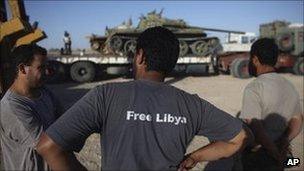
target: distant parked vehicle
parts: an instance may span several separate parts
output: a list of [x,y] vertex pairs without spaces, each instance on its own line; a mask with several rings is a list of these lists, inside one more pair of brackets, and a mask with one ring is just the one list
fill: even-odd
[[[304,55],[303,48],[303,28],[304,30],[303,24],[291,24],[287,22],[283,21],[276,21],[260,25],[260,38],[268,37],[269,38],[273,38],[276,42],[278,46],[280,51],[277,63],[275,67],[278,71],[287,70],[297,75],[304,75],[304,63],[303,59]],[[219,55],[218,62],[218,66],[220,71],[224,73],[229,73],[235,77],[240,78],[248,78],[249,76],[248,70],[249,54],[250,48],[253,42],[258,38],[252,33],[247,33],[243,35],[235,34],[231,37],[232,39],[223,45],[223,52]]]

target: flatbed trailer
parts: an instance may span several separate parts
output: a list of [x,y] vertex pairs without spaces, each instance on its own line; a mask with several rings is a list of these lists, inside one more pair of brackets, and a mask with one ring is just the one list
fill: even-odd
[[[125,56],[104,55],[98,54],[87,54],[83,55],[48,55],[49,70],[51,74],[50,80],[55,82],[64,80],[65,78],[70,76],[73,81],[80,82],[88,82],[92,81],[97,77],[97,73],[116,74],[124,75],[129,76],[132,72],[132,64],[133,58]],[[216,70],[215,66],[216,62],[216,53],[205,56],[187,56],[179,57],[176,65],[175,70],[179,71],[183,71],[187,72],[187,67],[198,66],[202,66],[202,68],[205,68],[205,72],[214,71]]]

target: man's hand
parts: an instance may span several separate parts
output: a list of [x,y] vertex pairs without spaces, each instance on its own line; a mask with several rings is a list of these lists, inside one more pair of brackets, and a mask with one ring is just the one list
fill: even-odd
[[179,166],[178,171],[186,171],[191,169],[195,167],[198,162],[199,161],[196,161],[192,156],[191,158],[191,154],[184,157],[186,158],[181,162]]

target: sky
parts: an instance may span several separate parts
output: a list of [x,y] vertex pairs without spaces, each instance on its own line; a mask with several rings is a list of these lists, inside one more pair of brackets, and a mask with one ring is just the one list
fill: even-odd
[[[63,47],[63,43],[62,39],[65,29],[70,33],[72,40],[72,48],[90,48],[89,40],[85,37],[93,34],[103,35],[106,26],[111,27],[117,26],[131,17],[134,25],[138,24],[140,16],[156,9],[157,12],[164,8],[163,16],[172,19],[182,19],[190,25],[212,28],[241,31],[259,33],[259,25],[263,23],[271,22],[275,20],[285,20],[294,23],[303,23],[304,16],[303,11],[304,1],[219,1],[127,1],[87,1],[83,0],[73,1],[55,0],[51,1],[33,0],[29,1],[25,0],[25,8],[27,13],[30,17],[30,22],[39,21],[39,27],[43,29],[49,38],[42,40],[39,44],[47,48],[59,48]],[[221,34],[213,32],[207,32],[209,36],[217,36],[222,39],[228,34]]]

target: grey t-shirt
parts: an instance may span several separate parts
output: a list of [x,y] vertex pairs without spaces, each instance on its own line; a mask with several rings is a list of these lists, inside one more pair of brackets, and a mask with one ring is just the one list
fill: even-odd
[[41,133],[49,127],[56,119],[56,115],[59,111],[49,90],[42,88],[40,97],[34,100],[17,94],[9,90],[6,93],[1,100],[0,123],[0,135],[4,169],[7,170],[48,170],[48,167],[40,155],[34,150]]
[[102,161],[102,169],[107,170],[176,170],[178,165],[183,159],[187,147],[195,135],[203,135],[207,137],[212,141],[221,140],[229,140],[236,136],[240,131],[242,126],[241,122],[230,115],[217,108],[211,104],[195,95],[191,95],[170,85],[142,80],[137,80],[129,82],[105,84],[94,88],[83,97],[52,125],[47,129],[46,133],[58,144],[65,150],[80,151],[87,137],[93,133],[101,133]]
[[295,115],[299,115],[303,113],[301,108],[299,95],[294,86],[287,80],[283,77],[275,73],[267,73],[259,76],[253,81],[247,85],[244,91],[243,99],[243,103],[241,113],[241,117],[251,119],[253,118],[262,120],[265,129],[270,138],[274,141],[284,132],[287,127],[287,123],[291,117]]

